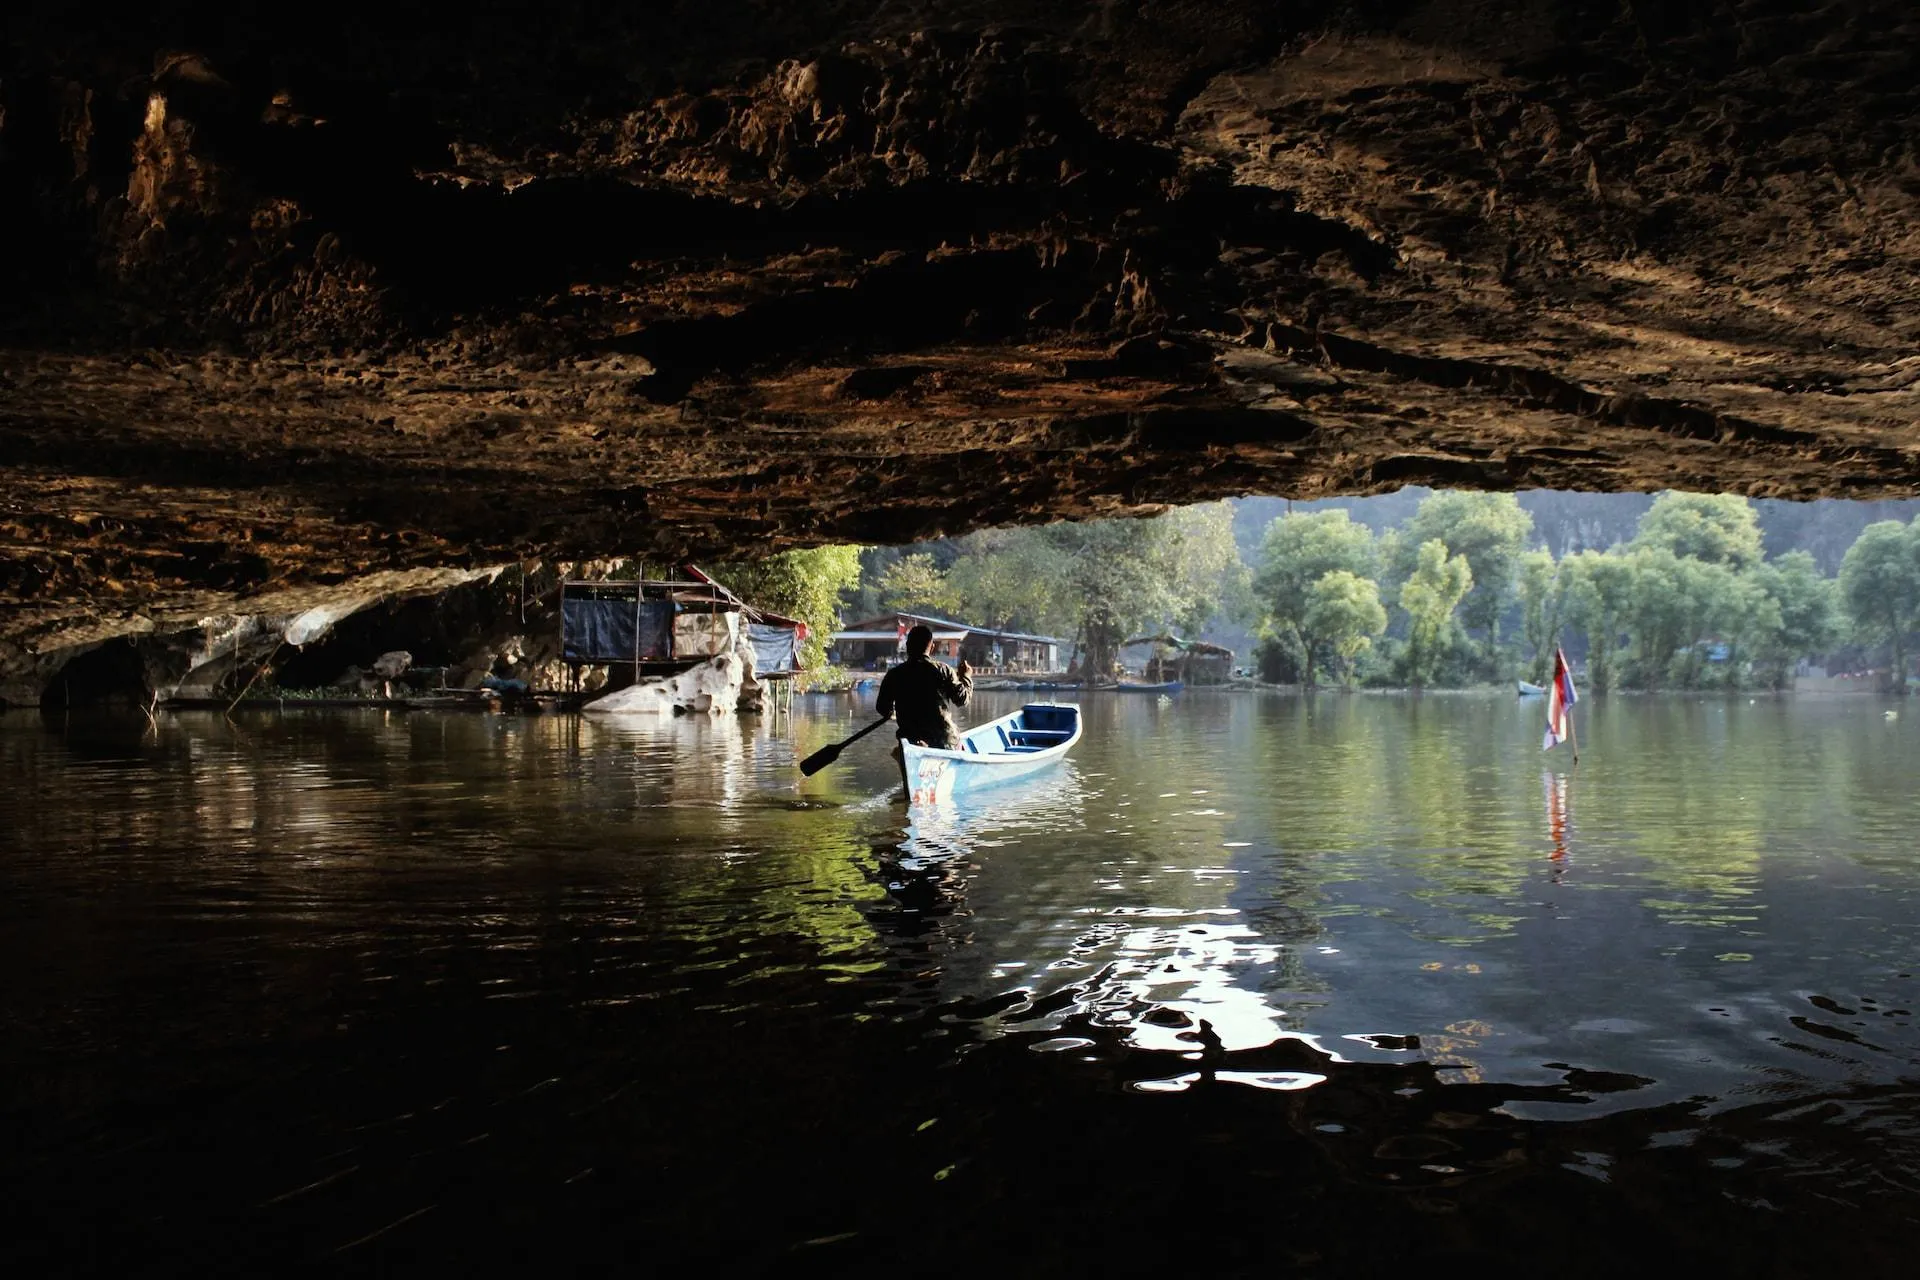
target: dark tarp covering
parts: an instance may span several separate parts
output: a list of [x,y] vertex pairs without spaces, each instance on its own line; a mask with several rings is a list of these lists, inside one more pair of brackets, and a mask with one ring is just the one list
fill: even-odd
[[[564,599],[563,603],[563,660],[595,663],[632,661],[636,654],[636,612],[633,600]],[[675,607],[672,601],[642,601],[638,610],[639,656],[645,659],[666,659],[672,657],[672,623]]]
[[799,634],[797,629],[760,623],[750,623],[748,629],[751,642],[754,649],[756,674],[761,677],[778,674],[790,674],[798,668]]
[[563,656],[565,660],[591,662],[631,661],[635,655],[635,633],[636,617],[633,602],[617,600],[567,599],[563,601]]
[[640,648],[642,657],[650,659],[670,659],[674,657],[673,644],[673,625],[677,607],[671,600],[643,601],[640,611]]

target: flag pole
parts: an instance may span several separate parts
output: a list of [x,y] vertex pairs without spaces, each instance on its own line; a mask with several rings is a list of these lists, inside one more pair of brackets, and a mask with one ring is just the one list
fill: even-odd
[[[1576,723],[1571,703],[1565,709],[1567,723],[1569,744],[1572,751],[1572,764],[1577,767],[1579,754]],[[1557,667],[1564,663],[1564,650],[1556,643],[1556,663]],[[1570,667],[1567,667],[1569,684],[1571,684]],[[1559,674],[1558,668],[1555,673],[1556,682]]]

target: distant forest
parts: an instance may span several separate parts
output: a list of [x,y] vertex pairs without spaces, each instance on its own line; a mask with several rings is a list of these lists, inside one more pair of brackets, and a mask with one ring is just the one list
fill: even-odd
[[1257,497],[1179,508],[1161,517],[996,529],[904,547],[823,548],[741,566],[751,597],[817,622],[818,629],[895,610],[955,617],[971,624],[1060,637],[1082,671],[1108,672],[1129,658],[1128,640],[1156,634],[1210,640],[1234,649],[1238,668],[1277,683],[1442,687],[1518,679],[1540,682],[1555,648],[1563,646],[1592,688],[1779,688],[1818,658],[1903,692],[1920,624],[1920,500],[1796,503],[1688,493],[1602,495],[1538,491],[1518,495],[1409,488],[1388,496],[1307,502]]
[[[1808,502],[1759,499],[1748,501],[1757,516],[1765,558],[1776,559],[1789,551],[1806,551],[1824,576],[1838,575],[1844,555],[1868,524],[1889,520],[1910,521],[1920,513],[1920,499],[1873,501],[1819,500]],[[1653,494],[1626,493],[1606,494],[1537,490],[1515,494],[1521,509],[1533,516],[1532,546],[1549,551],[1557,561],[1584,550],[1605,551],[1633,540],[1638,523],[1656,500]],[[1262,537],[1272,520],[1290,510],[1298,513],[1341,508],[1378,535],[1406,523],[1432,490],[1408,487],[1384,496],[1293,502],[1282,498],[1254,497],[1232,500],[1235,540],[1249,563],[1257,557]]]

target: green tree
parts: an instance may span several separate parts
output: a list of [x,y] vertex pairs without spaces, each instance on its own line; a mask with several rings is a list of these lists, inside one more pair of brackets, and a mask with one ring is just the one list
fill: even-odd
[[800,661],[804,667],[817,668],[825,664],[825,645],[838,624],[838,610],[842,593],[858,585],[860,574],[860,547],[832,545],[815,548],[783,552],[752,561],[736,562],[715,566],[714,576],[750,604],[806,622],[810,634],[802,645]]
[[879,580],[879,597],[884,609],[910,611],[926,610],[949,611],[954,607],[954,593],[946,575],[937,568],[931,555],[916,553],[906,556],[889,566]]
[[1373,638],[1386,630],[1387,613],[1380,602],[1376,582],[1345,570],[1336,570],[1320,576],[1310,588],[1304,616],[1305,630],[1315,636],[1323,650],[1338,661],[1346,683],[1352,684],[1355,657],[1370,646]]
[[1244,618],[1253,611],[1250,573],[1240,555],[1233,533],[1233,508],[1223,501],[1177,508],[1162,518],[1174,568],[1171,586],[1177,603],[1172,619],[1184,634],[1192,635],[1204,629],[1215,617]]
[[1408,682],[1418,689],[1432,680],[1445,649],[1444,640],[1455,611],[1473,586],[1473,574],[1465,556],[1450,556],[1444,542],[1434,537],[1420,546],[1413,571],[1399,590],[1399,605],[1408,614],[1409,630],[1402,660]]
[[1844,556],[1838,581],[1841,597],[1856,634],[1866,642],[1887,644],[1891,652],[1890,682],[1894,692],[1905,693],[1907,639],[1920,623],[1920,516],[1911,524],[1885,520],[1867,526]]
[[944,575],[913,553],[890,565],[878,594],[889,603],[950,610],[970,621],[1000,628],[1074,636],[1085,651],[1090,672],[1107,672],[1122,640],[1145,629],[1198,630],[1223,609],[1237,612],[1246,593],[1247,575],[1232,536],[1232,509],[1224,502],[1180,508],[1159,517],[1112,519],[982,531],[949,544],[955,557]]
[[1741,571],[1757,567],[1762,561],[1762,534],[1754,508],[1740,495],[1668,492],[1660,494],[1639,522],[1630,549],[1664,550],[1680,558],[1688,558]]
[[1371,578],[1375,569],[1374,542],[1370,528],[1352,521],[1346,509],[1284,515],[1271,522],[1264,536],[1259,567],[1253,576],[1253,590],[1268,619],[1267,630],[1296,649],[1303,681],[1310,686],[1325,650],[1326,638],[1315,629],[1308,615],[1315,584],[1330,573],[1343,572],[1358,578]]
[[954,610],[968,621],[1002,629],[1048,634],[1071,629],[1079,618],[1060,592],[1061,568],[1058,548],[1040,530],[1029,528],[983,530],[958,541],[959,555],[946,576],[955,600]]
[[1627,556],[1614,552],[1583,551],[1562,561],[1560,575],[1566,582],[1568,618],[1587,638],[1589,683],[1597,693],[1605,693],[1614,687],[1618,675],[1619,643],[1633,599],[1635,581],[1634,566]]
[[1778,600],[1769,592],[1759,570],[1737,574],[1718,566],[1711,566],[1713,572],[1723,575],[1713,625],[1714,631],[1727,648],[1725,663],[1725,683],[1731,688],[1741,687],[1750,655],[1770,648],[1783,631],[1783,618]]
[[[1011,564],[990,568],[957,561],[951,573],[964,604],[1021,601],[1023,608],[1035,608],[1032,626],[1064,634],[1071,630],[1085,653],[1086,670],[1097,675],[1109,672],[1121,641],[1143,629],[1196,628],[1205,623],[1244,572],[1232,540],[1230,509],[1224,504],[1208,504],[1155,518],[1065,522],[1033,529],[1006,530],[988,554],[1008,558]],[[1038,604],[1034,584],[1044,588],[1045,605]]]
[[1519,562],[1518,592],[1522,608],[1523,634],[1532,656],[1528,667],[1530,680],[1538,685],[1546,680],[1552,651],[1557,644],[1567,601],[1567,585],[1562,579],[1552,555],[1543,549],[1524,553]]
[[1839,626],[1833,582],[1822,575],[1812,554],[1794,550],[1756,569],[1754,579],[1775,603],[1780,625],[1770,633],[1757,637],[1753,645],[1758,675],[1771,688],[1783,688],[1789,681],[1789,668],[1797,659],[1828,651],[1838,640]]
[[1664,547],[1642,547],[1629,552],[1626,558],[1633,571],[1633,590],[1625,621],[1634,642],[1627,675],[1635,687],[1653,689],[1672,683],[1687,689],[1701,685],[1707,660],[1703,647],[1734,607],[1734,573],[1723,564],[1675,555]]
[[1495,663],[1500,619],[1508,605],[1521,556],[1532,537],[1533,519],[1512,494],[1442,490],[1425,499],[1402,530],[1396,576],[1407,578],[1416,571],[1429,541],[1439,540],[1451,555],[1464,559],[1471,574],[1471,594],[1461,607],[1461,618],[1467,627],[1483,636],[1482,664],[1490,671]]

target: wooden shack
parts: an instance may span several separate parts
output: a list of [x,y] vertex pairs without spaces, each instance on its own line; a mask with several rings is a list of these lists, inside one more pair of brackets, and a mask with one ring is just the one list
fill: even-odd
[[831,660],[851,670],[882,670],[903,658],[906,633],[915,625],[927,625],[934,635],[930,655],[951,663],[963,658],[981,672],[1042,672],[1058,670],[1063,641],[1059,638],[988,628],[941,617],[894,611],[848,624],[832,636]]
[[1208,642],[1187,640],[1164,633],[1130,639],[1121,644],[1122,651],[1143,648],[1147,650],[1142,669],[1143,679],[1155,683],[1178,680],[1190,685],[1222,684],[1230,680],[1234,655],[1231,649]]
[[755,608],[690,564],[678,579],[568,580],[561,584],[561,652],[575,686],[582,667],[600,665],[630,673],[631,678],[675,674],[720,654],[733,652],[743,639],[753,645],[758,679],[788,679],[799,670],[799,651],[808,630],[803,622]]

